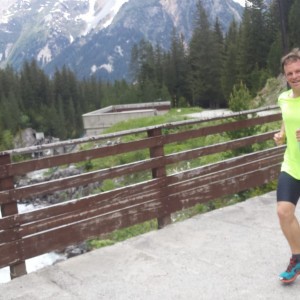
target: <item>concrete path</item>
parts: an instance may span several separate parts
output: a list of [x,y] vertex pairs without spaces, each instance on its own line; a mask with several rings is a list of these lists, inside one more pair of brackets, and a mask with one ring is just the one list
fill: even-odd
[[199,300],[234,299],[238,300],[295,299],[300,299],[300,278],[290,285],[283,285],[278,279],[278,274],[286,269],[290,254],[287,244],[280,231],[276,214],[275,191],[262,196],[231,206],[200,215],[185,221],[168,226],[161,230],[145,234],[110,247],[99,249],[57,264],[0,285],[0,299],[6,300],[13,299],[27,300],[44,299],[74,300],[78,299],[91,300],[105,299],[128,300],[170,300]]
[[227,109],[209,109],[196,113],[194,113],[188,114],[189,117],[204,120],[209,119],[215,117],[220,117],[227,116],[233,113],[231,110]]

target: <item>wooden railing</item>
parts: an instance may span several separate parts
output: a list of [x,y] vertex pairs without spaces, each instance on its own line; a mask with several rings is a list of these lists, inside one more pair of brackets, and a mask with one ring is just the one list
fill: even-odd
[[[69,245],[73,245],[107,233],[152,219],[157,219],[160,228],[170,223],[172,213],[191,207],[198,203],[204,203],[222,196],[234,194],[266,183],[277,178],[285,146],[276,147],[271,143],[269,148],[263,150],[218,161],[215,154],[225,152],[255,144],[261,144],[273,138],[274,130],[233,140],[214,143],[174,153],[166,153],[168,144],[183,144],[187,140],[208,137],[253,126],[258,126],[280,121],[280,112],[269,113],[278,107],[268,107],[205,120],[196,119],[87,138],[8,151],[0,153],[0,201],[2,216],[0,220],[0,268],[10,266],[12,279],[26,273],[25,260],[52,251],[65,249]],[[85,164],[89,162],[95,166],[98,159],[107,160],[117,155],[123,156],[133,152],[146,150],[147,158],[91,171],[86,171],[81,174],[22,186],[15,184],[20,177],[38,170],[47,170],[72,164]],[[127,185],[122,181],[122,186],[109,191],[95,192],[59,203],[23,213],[18,213],[18,204],[22,199],[35,198],[93,184],[101,184],[105,179],[120,180],[127,176],[135,176],[141,180],[137,183]],[[31,159],[31,154],[60,148],[73,148],[72,152]],[[197,167],[188,168],[188,162],[210,155],[215,155],[213,162],[204,164],[200,161]],[[123,138],[136,136],[130,141],[124,142]],[[176,170],[184,163],[184,170]],[[264,116],[263,111],[270,111]]]

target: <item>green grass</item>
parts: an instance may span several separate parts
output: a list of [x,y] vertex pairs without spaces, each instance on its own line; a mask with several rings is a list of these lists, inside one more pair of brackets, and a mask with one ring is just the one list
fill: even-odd
[[106,235],[102,238],[90,240],[87,242],[88,246],[91,250],[100,248],[112,245],[118,242],[120,242],[139,235],[155,230],[157,230],[158,227],[157,220],[151,220],[146,222],[129,227],[118,230]]
[[148,117],[132,119],[115,124],[108,129],[107,129],[102,133],[112,133],[120,131],[134,129],[138,128],[147,127],[174,122],[179,121],[187,120],[190,118],[186,115],[193,113],[201,112],[203,110],[200,108],[183,108],[179,109],[172,109],[167,113],[163,115]]

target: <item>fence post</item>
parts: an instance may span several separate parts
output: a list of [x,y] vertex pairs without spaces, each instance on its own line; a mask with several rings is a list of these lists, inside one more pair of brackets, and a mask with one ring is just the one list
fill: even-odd
[[[169,224],[171,224],[171,214],[169,213],[168,206],[168,200],[167,189],[166,187],[162,193],[161,197],[163,200],[163,215],[158,217],[157,219],[158,223],[158,227],[159,229]],[[164,146],[162,145],[157,145],[157,146],[150,148],[150,157],[153,158],[161,156],[164,156]],[[166,176],[166,166],[156,168],[152,169],[152,177],[155,178],[165,178]],[[148,135],[148,137],[151,137],[162,136],[162,129],[160,128],[156,128],[147,131]]]
[[[11,279],[27,274],[25,261],[24,259],[23,261],[21,256],[21,261],[18,263],[14,265],[10,266],[10,273]],[[11,215],[18,214],[18,211],[17,202],[10,202],[12,203],[2,204],[1,207],[1,213],[3,217]],[[13,177],[11,176],[7,176],[7,177],[0,179],[0,191],[12,189],[14,188],[14,184]],[[5,153],[6,154],[0,155],[0,166],[3,166],[11,163],[11,160],[10,155]]]

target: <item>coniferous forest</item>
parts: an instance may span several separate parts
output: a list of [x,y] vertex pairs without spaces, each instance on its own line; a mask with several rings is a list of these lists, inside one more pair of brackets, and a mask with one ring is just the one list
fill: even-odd
[[9,66],[0,71],[0,150],[11,149],[13,137],[19,130],[30,127],[47,135],[64,139],[80,137],[83,133],[82,114],[110,105],[167,100],[171,101],[173,107],[198,106],[205,108],[227,107],[230,95],[234,87],[245,85],[253,97],[264,86],[267,79],[280,75],[280,58],[287,51],[295,47],[300,47],[300,0],[274,0],[270,7],[266,7],[263,0],[252,0],[246,5],[241,23],[232,22],[228,31],[224,33],[217,19],[211,25],[200,0],[199,1],[194,22],[194,30],[191,40],[187,41],[174,29],[171,38],[171,47],[167,50],[143,40],[132,48],[130,67],[130,80],[126,81],[104,82],[97,78],[78,79],[72,71],[63,67],[50,77],[41,70],[35,61],[25,62],[20,72],[16,72]]

